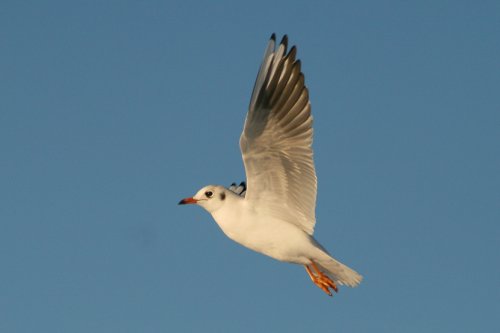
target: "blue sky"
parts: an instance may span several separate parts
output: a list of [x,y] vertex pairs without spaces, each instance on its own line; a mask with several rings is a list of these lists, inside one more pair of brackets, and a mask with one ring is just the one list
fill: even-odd
[[[3,1],[0,7],[0,268],[0,331],[5,332],[363,332],[452,332],[499,331],[500,225],[500,6],[498,1],[322,1],[180,2],[156,1]],[[179,207],[176,202],[207,184],[228,184],[245,180],[238,142],[255,77],[270,33],[289,34],[290,43],[297,45],[310,93],[315,125],[315,158],[319,182],[316,237],[333,255],[366,276],[359,288],[342,288],[332,300],[314,286],[302,267],[281,263],[250,251],[226,239],[207,213],[198,207]]]

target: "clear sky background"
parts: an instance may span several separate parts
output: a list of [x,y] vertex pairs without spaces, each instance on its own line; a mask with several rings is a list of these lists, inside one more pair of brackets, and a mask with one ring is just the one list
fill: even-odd
[[[500,1],[206,1],[5,1],[0,4],[0,332],[499,332],[500,305]],[[302,267],[281,263],[248,250],[227,239],[205,211],[198,207],[178,207],[177,202],[207,184],[228,184],[245,180],[238,143],[251,92],[264,49],[272,32],[289,35],[291,45],[296,43],[310,93],[315,125],[315,159],[319,181],[316,238],[336,256],[366,277],[358,289],[343,288],[331,299],[313,285]]]

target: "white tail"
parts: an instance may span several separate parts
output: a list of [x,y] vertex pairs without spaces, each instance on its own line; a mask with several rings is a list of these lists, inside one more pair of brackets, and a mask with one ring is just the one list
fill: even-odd
[[343,264],[329,256],[327,258],[320,260],[316,259],[315,261],[319,267],[322,272],[327,275],[339,285],[346,285],[351,287],[355,287],[362,281],[363,277],[355,271]]

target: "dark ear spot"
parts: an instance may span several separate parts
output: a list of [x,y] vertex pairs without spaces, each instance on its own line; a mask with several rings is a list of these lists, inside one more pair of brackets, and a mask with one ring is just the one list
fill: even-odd
[[225,192],[221,192],[220,194],[220,198],[221,200],[225,200],[226,196]]

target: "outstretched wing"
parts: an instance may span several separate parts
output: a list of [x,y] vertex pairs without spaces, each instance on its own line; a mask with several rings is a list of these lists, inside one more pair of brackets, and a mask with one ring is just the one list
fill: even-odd
[[247,190],[245,198],[267,213],[296,225],[312,236],[314,230],[317,183],[313,159],[312,144],[313,130],[308,91],[304,84],[304,76],[301,71],[300,60],[296,60],[296,46],[287,51],[287,35],[284,36],[279,46],[275,47],[275,35],[273,34],[270,40],[257,76],[240,142],[247,179]]

